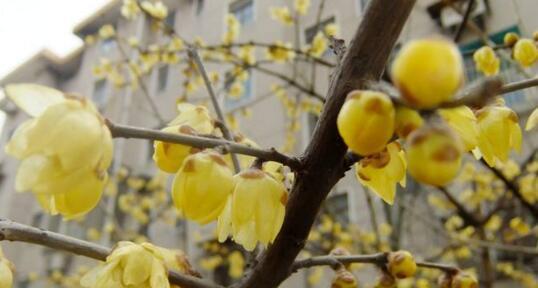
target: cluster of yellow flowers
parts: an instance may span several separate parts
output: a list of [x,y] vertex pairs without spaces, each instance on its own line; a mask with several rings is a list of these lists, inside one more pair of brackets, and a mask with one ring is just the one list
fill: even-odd
[[0,287],[4,288],[8,288],[12,287],[13,283],[13,277],[14,267],[12,263],[4,257],[3,252],[0,245]]
[[127,19],[134,19],[141,11],[136,0],[123,0],[121,11],[122,16],[126,18]]
[[167,17],[168,13],[168,8],[160,1],[153,2],[149,1],[143,1],[140,5],[143,10],[154,18],[161,20],[165,19]]
[[266,57],[270,60],[281,63],[289,61],[295,58],[295,53],[292,47],[291,43],[285,43],[285,44],[280,41],[276,41],[272,46],[268,47],[266,53]]
[[291,13],[289,9],[290,8],[283,6],[285,7],[271,7],[270,11],[272,19],[281,23],[285,25],[291,26],[294,22],[294,18]]
[[45,210],[53,214],[59,213],[68,218],[72,218],[85,214],[97,205],[108,177],[107,170],[112,160],[113,147],[111,134],[103,119],[92,103],[83,98],[78,98],[47,87],[33,84],[13,84],[6,87],[7,96],[18,106],[33,118],[26,121],[18,127],[5,148],[7,153],[22,161],[17,173],[15,187],[17,191],[32,191],[40,204]]
[[179,250],[170,250],[153,245],[149,243],[136,244],[131,242],[123,241],[118,243],[106,259],[106,263],[96,267],[91,270],[82,277],[80,284],[84,287],[90,288],[107,287],[146,287],[155,288],[170,287],[168,279],[168,270],[174,270],[186,274],[193,274],[193,271],[183,252]]
[[[394,105],[389,96],[384,93],[375,91],[351,91],[338,116],[337,123],[338,129],[344,141],[353,152],[362,156],[362,160],[356,164],[357,177],[362,184],[368,187],[389,203],[393,202],[396,182],[405,185],[405,174],[406,170],[419,182],[441,187],[453,180],[460,170],[463,152],[472,151],[477,158],[483,157],[490,166],[499,166],[507,161],[511,149],[520,150],[522,137],[517,115],[500,100],[479,110],[474,111],[465,106],[449,109],[439,109],[435,116],[430,116],[427,122],[423,120],[418,111],[420,109],[434,109],[441,104],[452,100],[464,81],[463,60],[455,44],[447,40],[434,38],[412,41],[404,46],[397,55],[392,65],[392,78],[404,101],[409,108]],[[488,58],[484,49],[477,57]],[[400,142],[405,142],[405,149],[400,148]],[[493,66],[483,62],[481,67]],[[394,142],[394,133],[400,138]]]
[[[162,170],[169,173],[176,173],[172,189],[172,197],[176,206],[187,219],[193,220],[201,224],[205,224],[218,219],[219,241],[225,241],[229,235],[233,235],[234,240],[249,250],[254,249],[258,241],[266,245],[273,241],[280,229],[284,216],[284,208],[287,198],[287,192],[282,180],[275,179],[272,175],[278,175],[278,168],[270,164],[268,172],[255,168],[245,170],[234,176],[231,169],[231,161],[212,150],[201,151],[186,145],[166,143],[156,140],[154,144],[155,150],[154,159],[158,167]],[[214,122],[206,108],[185,103],[178,104],[179,115],[162,131],[178,134],[210,134],[214,132]],[[243,137],[238,137],[237,142],[252,146],[256,144]],[[241,162],[250,162],[251,157],[245,156]]]
[[245,263],[245,259],[242,252],[228,243],[224,243],[222,244],[217,241],[205,241],[202,245],[205,254],[200,261],[201,267],[208,271],[212,271],[222,266],[228,267],[228,275],[233,279],[239,279],[243,274]]
[[227,29],[224,35],[223,36],[223,43],[227,45],[231,44],[232,42],[236,40],[240,33],[240,24],[236,17],[232,14],[228,14],[226,17],[226,25]]

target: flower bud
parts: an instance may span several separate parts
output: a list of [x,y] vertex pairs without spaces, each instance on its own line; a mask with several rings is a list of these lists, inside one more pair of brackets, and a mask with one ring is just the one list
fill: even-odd
[[341,109],[337,119],[337,125],[340,134],[347,146],[354,152],[360,155],[368,155],[382,151],[392,136],[394,131],[394,119],[395,115],[394,108],[390,99],[386,94],[374,91],[354,91],[349,94],[347,99]]
[[532,65],[537,61],[538,57],[538,49],[534,41],[530,39],[520,39],[515,45],[513,49],[513,55],[514,59],[524,67],[528,67]]
[[467,273],[463,272],[459,272],[453,277],[452,282],[451,288],[478,288],[478,281],[471,275]]
[[205,224],[216,219],[224,208],[228,197],[232,191],[234,186],[233,176],[232,172],[222,157],[215,152],[209,151],[205,151],[200,153],[194,154],[186,158],[182,166],[175,177],[172,188],[172,197],[176,208],[180,210],[186,218],[193,220],[201,224]]
[[335,276],[332,281],[331,288],[357,288],[358,284],[356,279],[354,275],[349,271],[343,268],[339,268],[336,272]]
[[423,125],[424,121],[420,115],[417,111],[403,106],[396,107],[395,122],[395,132],[401,139],[405,139],[409,134]]
[[477,50],[473,55],[473,59],[476,65],[476,69],[482,73],[487,76],[491,76],[495,75],[499,73],[500,65],[500,61],[491,47],[485,46]]
[[401,92],[403,97],[410,103],[419,108],[432,108],[443,102],[451,100],[458,89],[463,85],[464,79],[464,71],[463,60],[457,46],[452,42],[447,40],[436,38],[438,39],[425,39],[412,41],[408,43],[401,49],[393,63],[391,71],[393,81]]
[[518,34],[513,32],[509,32],[504,35],[503,41],[505,46],[511,47],[516,44],[519,39],[519,35]]
[[401,250],[396,252],[390,252],[387,257],[388,263],[387,268],[391,275],[399,279],[409,278],[414,276],[417,268],[415,261],[411,253],[407,251]]
[[435,186],[443,186],[450,182],[457,174],[461,164],[462,154],[464,150],[461,139],[448,127],[442,123],[431,123],[420,128],[409,135],[408,140],[408,149],[406,149],[408,162],[408,168],[409,172],[417,181]]

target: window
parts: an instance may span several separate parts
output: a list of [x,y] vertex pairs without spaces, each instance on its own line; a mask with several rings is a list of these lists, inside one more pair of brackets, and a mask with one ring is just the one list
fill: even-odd
[[[306,29],[304,33],[305,38],[305,42],[306,44],[310,44],[313,40],[316,35],[319,31],[323,31],[326,26],[330,24],[334,24],[335,22],[335,17],[333,16],[331,17],[326,19],[322,21],[317,25],[314,25]],[[333,55],[333,53],[332,49],[326,49],[326,50],[322,56],[328,56]]]
[[165,19],[165,23],[167,26],[174,27],[175,25],[175,19],[176,11],[170,11]]
[[[253,96],[253,85],[252,80],[253,82],[252,72],[251,74],[249,70],[249,74],[248,79],[243,82],[242,81],[243,88],[243,94],[235,99],[228,97],[225,98],[225,102],[224,104],[225,110],[232,110],[249,103]],[[229,83],[231,84],[228,87],[229,90],[230,86],[234,83]]]
[[203,11],[205,4],[205,0],[197,0],[196,3],[196,15],[200,15]]
[[230,4],[229,9],[229,13],[234,15],[238,20],[242,26],[243,25],[248,24],[254,21],[254,0],[237,0]]
[[[484,45],[480,39],[460,46],[460,49],[464,55],[464,62],[466,73],[466,78],[469,83],[484,77],[482,73],[476,70],[475,64],[473,59],[473,55],[469,52],[479,48]],[[519,73],[515,64],[504,58],[500,58],[501,64],[499,76],[506,82],[511,82],[523,80],[525,77]],[[513,92],[507,94],[503,97],[505,101],[506,105],[517,110],[519,108],[524,108],[526,100],[525,92],[521,90]],[[514,32],[521,35],[519,28],[514,26],[488,36],[496,44],[502,44],[503,42],[504,34],[510,32]]]
[[108,38],[110,39],[105,39],[101,41],[100,46],[101,52],[104,54],[110,54],[116,47],[116,41],[112,38]]
[[92,98],[94,102],[99,106],[97,107],[101,107],[106,104],[107,96],[107,85],[106,79],[101,79],[97,81],[96,81],[94,85],[94,89]]
[[324,209],[326,213],[327,213],[332,217],[339,223],[343,225],[348,224],[350,221],[349,216],[349,212],[348,193],[341,193],[330,197],[326,200]]
[[165,90],[167,83],[169,70],[169,66],[168,65],[164,65],[158,68],[158,90],[159,92]]
[[357,0],[359,1],[361,14],[363,13],[366,8],[367,4],[368,6],[369,0]]

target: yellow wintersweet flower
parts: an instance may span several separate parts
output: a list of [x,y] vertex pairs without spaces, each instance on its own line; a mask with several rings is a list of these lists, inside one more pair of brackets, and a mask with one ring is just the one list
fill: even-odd
[[468,273],[464,272],[459,272],[453,277],[452,282],[452,286],[450,287],[465,288],[478,288],[478,282],[475,277],[474,277]]
[[33,192],[41,206],[48,212],[55,214],[59,213],[69,218],[79,216],[88,212],[98,203],[108,177],[107,170],[111,162],[113,146],[111,134],[103,119],[91,102],[68,95],[54,89],[34,84],[13,84],[6,87],[7,96],[18,106],[33,118],[26,121],[19,126],[5,147],[6,153],[22,161],[17,172],[15,183],[15,190]]
[[387,268],[390,274],[394,277],[398,279],[409,278],[414,276],[417,268],[416,263],[412,254],[407,251],[401,250],[396,252],[390,252],[387,257]]
[[121,15],[127,19],[134,19],[140,13],[140,9],[136,0],[123,0],[123,3],[121,9]]
[[295,57],[295,52],[294,52],[290,43],[285,43],[285,44],[280,41],[276,41],[274,45],[272,45],[268,48],[266,52],[266,56],[269,60],[273,60],[277,62],[285,62],[291,60]]
[[471,109],[466,106],[460,106],[460,107],[448,109],[443,109],[437,110],[441,116],[455,132],[459,135],[463,142],[465,147],[465,151],[470,151],[474,149],[478,144],[478,126],[476,117]]
[[500,67],[500,61],[491,47],[485,46],[477,50],[473,55],[473,57],[477,70],[485,74],[483,75],[490,76],[497,75],[499,71]]
[[477,115],[479,132],[478,143],[478,149],[473,150],[476,157],[481,156],[492,167],[496,165],[496,162],[507,162],[510,149],[514,149],[519,152],[522,144],[522,135],[517,114],[508,107],[495,105],[496,106],[488,106],[483,108],[476,113]]
[[[179,115],[173,120],[161,131],[177,134],[186,134],[190,135],[199,133],[202,134],[209,134],[213,132],[214,128],[213,120],[208,111],[204,106],[197,106],[186,103],[180,103],[178,106]],[[169,173],[175,173],[181,166],[185,157],[198,151],[198,149],[185,145],[168,143],[160,141],[155,141],[153,158],[159,169]]]
[[357,90],[350,93],[340,111],[337,120],[338,131],[346,144],[352,151],[360,155],[368,155],[382,151],[387,143],[393,135],[394,129],[395,110],[389,97],[384,93],[373,91],[361,91]]
[[534,41],[530,39],[519,39],[513,49],[513,56],[515,60],[523,66],[526,67],[532,66],[538,59],[538,49]]
[[295,0],[295,1],[294,5],[295,9],[299,14],[304,15],[306,14],[310,6],[311,2],[310,0]]
[[168,14],[168,9],[161,1],[153,2],[147,1],[143,1],[141,4],[142,9],[153,17],[157,19],[162,20],[166,18]]
[[232,172],[222,157],[218,153],[210,151],[205,151],[190,156],[186,158],[181,168],[175,177],[172,189],[172,198],[177,209],[181,211],[186,218],[193,220],[201,224],[205,224],[217,218],[225,206],[227,199],[234,187],[234,181]]
[[228,200],[225,208],[219,218],[218,229],[219,241],[224,242],[229,234],[233,234],[234,241],[243,246],[246,250],[251,251],[256,247],[258,241],[265,245],[271,243],[279,232],[282,225],[285,213],[285,205],[287,202],[287,193],[283,184],[261,170],[254,168],[250,168],[234,176],[235,182],[235,188],[232,195]]
[[168,281],[168,269],[179,269],[179,271],[184,273],[189,272],[188,263],[184,262],[180,264],[185,258],[176,252],[155,246],[149,243],[136,244],[131,242],[123,241],[118,243],[106,259],[106,263],[96,267],[84,275],[80,281],[81,286],[86,288],[113,287],[125,288],[132,287],[165,288],[171,287]]
[[14,267],[12,263],[4,257],[2,250],[0,246],[0,287],[3,288],[11,288],[13,284],[13,275]]
[[100,38],[103,39],[107,39],[111,38],[115,36],[115,31],[114,26],[110,25],[111,24],[106,24],[101,27],[98,32]]
[[484,227],[487,231],[494,232],[498,231],[500,228],[502,224],[502,219],[501,217],[497,215],[493,215],[486,223],[484,226]]
[[526,131],[532,130],[534,128],[538,125],[538,108],[536,108],[531,114],[527,120],[527,122],[525,128]]
[[324,29],[324,33],[328,36],[331,36],[336,37],[338,35],[339,29],[338,25],[337,25],[333,23],[326,25]]
[[511,229],[512,229],[518,233],[518,235],[523,236],[529,234],[531,230],[528,224],[524,222],[522,218],[518,217],[514,217],[516,218],[511,219],[509,224]]
[[336,272],[331,284],[331,287],[340,288],[355,288],[359,287],[357,281],[355,277],[351,272],[346,269],[342,267],[342,268],[338,269]]
[[228,14],[226,17],[226,21],[227,29],[224,35],[223,36],[223,43],[227,45],[231,44],[232,42],[236,40],[240,33],[240,23],[237,19],[233,14]]
[[242,83],[238,81],[235,81],[228,89],[228,96],[232,99],[239,99],[244,93],[244,88]]
[[403,106],[396,107],[395,116],[395,132],[400,138],[405,139],[409,134],[423,125],[424,121],[420,115],[417,111]]
[[242,60],[247,64],[252,65],[256,62],[255,53],[255,47],[252,45],[245,45],[241,47],[238,52],[238,57]]
[[408,171],[417,181],[435,186],[444,186],[457,176],[461,163],[462,155],[464,148],[462,141],[451,129],[442,123],[431,123],[420,128],[411,133],[408,138],[408,150],[406,148],[408,164]]
[[328,45],[326,37],[325,37],[321,31],[315,35],[315,36],[312,41],[311,48],[310,46],[309,52],[312,56],[316,57],[320,57],[327,49]]
[[369,188],[386,202],[391,205],[393,204],[396,191],[396,183],[400,182],[401,187],[405,187],[406,164],[404,152],[396,141],[388,144],[385,150],[379,153],[368,156],[364,158],[358,163],[356,165],[356,175],[359,182]]
[[519,35],[518,34],[513,32],[509,32],[504,35],[503,42],[505,46],[511,47],[516,44],[519,39]]
[[281,23],[289,26],[293,25],[294,21],[294,19],[288,7],[271,7],[270,10],[271,15],[272,19]]
[[228,273],[232,278],[236,279],[240,278],[243,274],[245,262],[245,260],[241,252],[237,251],[232,252],[228,257],[229,268]]
[[437,38],[433,39],[414,40],[408,43],[401,49],[392,65],[392,79],[401,92],[403,97],[411,104],[419,108],[432,108],[443,102],[451,100],[458,89],[463,85],[464,79],[464,71],[463,60],[457,46],[453,42],[446,40]]

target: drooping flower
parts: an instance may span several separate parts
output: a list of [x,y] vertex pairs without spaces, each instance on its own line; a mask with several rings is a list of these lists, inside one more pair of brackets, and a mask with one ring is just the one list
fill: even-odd
[[[178,106],[179,115],[173,120],[161,131],[170,133],[191,135],[199,133],[202,134],[209,134],[213,132],[214,128],[213,120],[208,111],[204,106],[197,106],[186,103],[180,103]],[[154,141],[154,150],[153,159],[160,170],[170,173],[175,173],[181,166],[185,157],[200,150],[187,145],[169,143],[160,141]]]
[[437,110],[441,116],[448,124],[460,137],[463,141],[466,151],[471,151],[477,146],[478,142],[478,126],[476,117],[471,109],[466,106],[460,106],[460,107],[449,109],[443,109]]
[[534,41],[530,39],[519,39],[513,49],[513,56],[515,60],[523,66],[526,67],[532,66],[538,59],[538,49]]
[[538,108],[536,109],[534,109],[534,110],[531,114],[527,120],[525,128],[526,131],[532,130],[534,128],[538,125]]
[[517,114],[508,107],[496,105],[484,107],[476,113],[477,115],[479,133],[478,142],[478,149],[473,150],[478,159],[480,155],[492,167],[496,165],[497,161],[504,162],[508,160],[509,153],[511,149],[515,149],[516,151],[520,151],[522,143],[522,135]]
[[424,39],[409,42],[401,49],[393,63],[391,72],[394,83],[398,87],[406,101],[419,108],[432,108],[445,101],[451,100],[458,89],[463,85],[464,79],[464,71],[463,60],[458,48],[453,42],[442,39]]
[[405,187],[406,164],[405,155],[399,144],[396,141],[388,144],[384,151],[366,157],[356,164],[356,175],[359,182],[369,188],[386,202],[391,205],[393,204],[396,191],[396,183],[400,182],[401,187]]
[[3,288],[11,288],[13,284],[13,277],[14,267],[12,263],[7,259],[4,256],[2,250],[0,246],[0,287]]
[[352,91],[348,96],[338,115],[337,122],[338,130],[343,140],[352,151],[360,155],[368,155],[382,151],[392,136],[394,131],[394,125],[395,113],[393,105],[389,97],[384,93],[373,91]]
[[188,274],[192,274],[192,270],[182,251],[175,251],[155,246],[149,243],[136,244],[128,241],[121,241],[115,247],[106,259],[105,263],[94,268],[84,275],[80,282],[81,286],[88,288],[109,287],[117,287],[121,288],[136,287],[161,288],[171,287],[168,278],[168,269],[173,269],[180,272]]
[[195,221],[201,224],[205,224],[216,219],[224,208],[228,197],[232,192],[234,185],[233,174],[223,158],[218,153],[210,151],[204,151],[190,156],[185,159],[181,168],[175,177],[172,189],[172,196],[175,205],[183,214],[187,218]]
[[230,196],[225,207],[218,220],[218,235],[219,241],[223,242],[231,234],[235,242],[242,245],[246,250],[251,251],[255,248],[258,242],[266,245],[272,242],[280,230],[282,225],[285,213],[285,205],[287,202],[287,193],[283,184],[261,170],[254,168],[250,168],[234,176],[235,180],[235,188],[232,196]]
[[460,138],[448,127],[442,123],[429,123],[411,133],[408,138],[407,158],[408,162],[408,171],[417,181],[435,186],[444,186],[457,176],[461,165],[462,154],[464,150],[463,144]]
[[32,191],[41,205],[48,212],[55,214],[59,213],[69,218],[84,214],[93,209],[100,199],[103,189],[108,177],[107,170],[111,162],[113,146],[110,132],[103,119],[93,104],[84,98],[80,99],[63,93],[54,89],[34,84],[15,84],[6,86],[7,95],[23,110],[35,118],[27,120],[18,127],[5,149],[7,153],[22,161],[17,173],[15,181],[15,187],[17,191]]
[[473,54],[473,58],[476,66],[476,69],[482,73],[487,76],[497,75],[500,69],[500,61],[491,47],[485,46],[479,49]]

